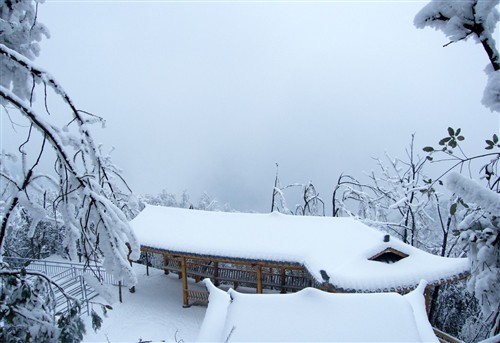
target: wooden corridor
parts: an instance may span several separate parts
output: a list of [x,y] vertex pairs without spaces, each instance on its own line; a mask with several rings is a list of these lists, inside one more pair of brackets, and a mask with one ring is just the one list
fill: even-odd
[[183,294],[183,303],[186,307],[196,303],[208,303],[208,292],[204,292],[189,290],[187,278],[192,278],[197,282],[205,278],[210,278],[215,285],[229,284],[236,288],[240,286],[255,288],[257,293],[262,293],[264,288],[278,290],[284,293],[290,291],[297,291],[307,287],[319,287],[304,267],[298,264],[257,261],[188,255],[180,253],[176,254],[146,247],[141,248],[143,253],[159,254],[163,256],[163,268],[166,274],[171,272],[179,275],[182,280]]

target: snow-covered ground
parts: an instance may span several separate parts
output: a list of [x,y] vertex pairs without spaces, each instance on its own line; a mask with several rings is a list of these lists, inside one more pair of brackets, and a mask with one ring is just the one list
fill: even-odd
[[[95,333],[92,328],[90,317],[84,316],[87,332],[83,342],[138,342],[142,339],[144,341],[186,342],[196,340],[202,322],[206,311],[206,307],[194,306],[187,308],[182,308],[182,289],[181,282],[176,275],[165,275],[162,270],[150,268],[150,275],[146,276],[146,269],[144,265],[134,264],[134,269],[139,279],[135,294],[129,293],[127,289],[123,289],[123,302],[112,304],[113,310],[108,311],[108,317],[104,319],[101,329]],[[203,284],[191,285],[190,283],[189,288],[204,287]],[[117,295],[118,291],[115,286],[113,290]],[[101,313],[100,309],[95,312]]]

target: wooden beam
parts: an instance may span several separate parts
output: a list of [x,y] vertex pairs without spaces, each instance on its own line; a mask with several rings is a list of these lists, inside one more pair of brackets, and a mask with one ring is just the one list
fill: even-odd
[[459,343],[464,343],[464,342],[455,337],[452,336],[438,329],[433,327],[433,330],[436,336],[440,342]]
[[290,270],[305,270],[304,266],[298,263],[290,262],[278,262],[266,261],[247,259],[234,259],[227,257],[219,257],[200,255],[196,255],[192,253],[182,253],[177,252],[175,253],[160,249],[141,246],[141,251],[147,251],[163,255],[167,255],[173,257],[180,257],[184,256],[188,259],[191,259],[203,261],[216,261],[220,263],[229,263],[233,264],[242,265],[260,264],[263,266],[271,268],[280,268],[284,267]]
[[256,265],[256,269],[257,287],[257,292],[258,294],[262,294],[262,266],[260,265]]
[[184,307],[188,307],[189,306],[188,299],[188,290],[187,277],[186,258],[182,256],[181,261],[182,277],[183,297],[183,305]]

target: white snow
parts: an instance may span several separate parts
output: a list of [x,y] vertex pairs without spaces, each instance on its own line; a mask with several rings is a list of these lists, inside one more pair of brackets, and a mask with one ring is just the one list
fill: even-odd
[[485,187],[470,179],[464,177],[458,173],[452,171],[447,179],[447,187],[457,195],[463,198],[468,202],[474,203],[479,206],[484,210],[494,215],[500,213],[500,195],[497,193]]
[[487,68],[488,81],[484,91],[482,100],[481,101],[484,106],[488,108],[493,112],[494,111],[500,112],[500,71],[488,71],[493,68]]
[[445,1],[433,0],[424,7],[415,17],[414,23],[417,28],[422,28],[429,26],[437,30],[440,30],[453,41],[457,41],[469,36],[470,30],[467,25],[472,25],[474,22],[483,24],[486,29],[488,35],[492,34],[499,19],[499,15],[496,7],[499,3],[499,0],[477,1]]
[[[146,269],[144,265],[134,264],[134,270],[139,278],[135,293],[129,293],[127,289],[123,287],[123,303],[112,303],[113,310],[108,310],[108,317],[103,320],[102,328],[95,333],[92,329],[90,316],[83,316],[86,324],[87,333],[84,337],[84,342],[138,342],[139,340],[160,342],[162,341],[173,342],[182,340],[186,342],[196,340],[206,309],[205,307],[193,306],[189,308],[182,308],[182,293],[181,281],[173,274],[165,275],[162,270],[149,268],[150,275],[146,277]],[[205,289],[203,284],[189,284],[190,289]],[[93,306],[97,313],[101,314],[100,306]]]
[[242,294],[231,289],[227,292],[217,289],[207,278],[205,282],[211,293],[209,307],[197,341],[241,342],[245,341],[316,342],[324,341],[333,342],[438,342],[427,319],[423,294],[426,282],[405,297],[395,293],[350,294],[329,293],[312,288],[308,288],[293,294]]
[[[130,223],[142,245],[172,252],[181,252],[201,255],[281,262],[290,262],[304,265],[319,282],[323,282],[320,270],[325,270],[330,277],[330,281],[335,287],[350,291],[374,291],[395,290],[402,287],[415,288],[422,278],[432,283],[452,278],[467,272],[469,267],[467,259],[444,258],[427,253],[403,243],[392,237],[389,242],[383,242],[385,234],[351,218],[289,216],[278,213],[260,214],[213,212],[154,206],[149,205]],[[409,256],[393,264],[372,261],[368,259],[390,247]]]
[[[497,54],[493,34],[500,17],[497,7],[500,2],[499,0],[444,1],[438,0],[432,0],[415,16],[414,23],[417,28],[423,28],[428,26],[441,31],[453,42],[457,42],[470,37],[474,37],[475,41],[487,45],[490,49],[494,51],[493,55]],[[492,111],[500,111],[500,77],[498,71],[493,72],[491,63],[486,69],[488,76],[488,82],[483,95],[482,104]],[[479,33],[476,29],[474,33],[472,27],[481,25],[484,30]],[[493,57],[498,60],[497,56]]]
[[217,288],[209,279],[204,282],[209,292],[209,305],[204,318],[197,340],[200,341],[213,342],[221,339],[221,334],[224,329],[227,312],[231,302],[229,294]]

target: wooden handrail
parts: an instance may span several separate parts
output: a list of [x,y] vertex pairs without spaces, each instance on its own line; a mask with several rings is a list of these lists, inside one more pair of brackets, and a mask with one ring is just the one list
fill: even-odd
[[452,336],[436,328],[433,328],[435,334],[438,339],[441,343],[464,343],[464,342],[455,337]]
[[[257,284],[257,269],[258,265],[252,267],[249,265],[245,268],[232,267],[219,265],[217,269],[217,279],[220,281],[238,282],[238,281]],[[186,259],[187,274],[192,277],[213,277],[215,265],[203,260],[190,259]],[[281,272],[282,268],[275,268],[276,272],[271,268],[262,266],[262,284],[266,286],[275,287],[283,286],[281,280],[282,277]],[[285,275],[285,285],[293,289],[299,289],[310,286],[311,282],[310,277],[306,274],[304,270],[294,270],[301,275]],[[164,269],[168,271],[181,272],[181,263],[180,259],[170,257]]]

